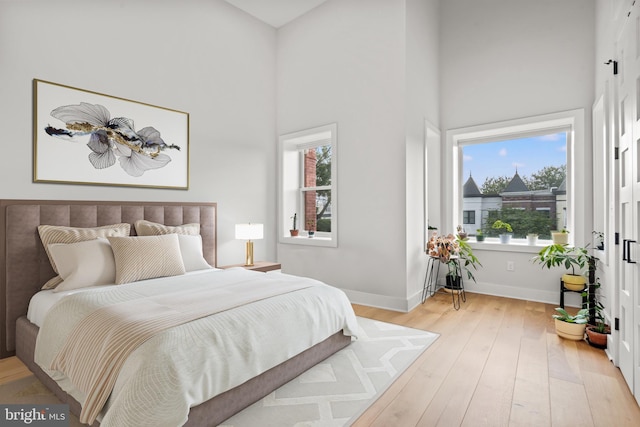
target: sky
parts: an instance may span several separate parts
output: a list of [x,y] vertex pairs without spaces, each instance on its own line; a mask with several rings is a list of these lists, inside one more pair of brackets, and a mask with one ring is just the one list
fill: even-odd
[[489,143],[467,145],[463,146],[463,168],[462,185],[466,182],[470,174],[480,189],[487,177],[513,176],[517,170],[521,177],[529,176],[547,166],[560,166],[566,164],[566,133],[562,133]]

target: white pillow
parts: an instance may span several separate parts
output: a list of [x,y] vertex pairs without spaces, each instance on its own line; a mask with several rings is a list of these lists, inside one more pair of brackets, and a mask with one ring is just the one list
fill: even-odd
[[114,257],[109,242],[103,238],[67,244],[58,243],[48,245],[49,252],[58,268],[58,272],[63,281],[52,291],[56,292],[93,286],[111,284],[115,283],[115,275],[116,271]]
[[178,234],[179,245],[185,269],[186,272],[198,270],[209,269],[214,268],[206,262],[203,256],[202,241],[202,237],[199,235],[186,235]]
[[156,236],[116,237],[108,237],[114,256],[116,268],[115,284],[120,284],[159,277],[163,277],[180,275],[186,273],[180,250],[177,234],[167,234]]
[[173,234],[196,235],[200,235],[200,223],[194,223],[186,224],[175,226],[170,226],[145,220],[139,220],[134,223],[137,236],[147,236],[156,235]]
[[[38,226],[38,230],[42,243],[51,265],[55,273],[59,273],[56,265],[49,251],[49,245],[54,244],[68,244],[95,239],[99,237],[116,236],[128,236],[130,233],[130,224],[126,223],[120,223],[118,224],[88,228],[83,228],[63,226],[43,225]],[[48,289],[55,288],[63,279],[58,275],[46,282],[42,289]]]

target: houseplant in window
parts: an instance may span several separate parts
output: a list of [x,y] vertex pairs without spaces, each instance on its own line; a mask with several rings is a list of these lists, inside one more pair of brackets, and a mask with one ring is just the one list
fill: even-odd
[[476,239],[479,243],[480,242],[484,241],[485,237],[483,233],[482,228],[481,230],[480,228],[476,230]]
[[565,228],[561,229],[563,230],[555,231],[551,231],[553,243],[556,244],[564,245],[568,244],[568,237],[569,231]]
[[496,229],[501,231],[500,235],[499,233],[500,242],[505,244],[510,242],[511,237],[513,232],[513,230],[510,224],[499,219],[492,224],[492,229]]
[[553,315],[557,335],[563,338],[578,341],[584,339],[585,330],[588,322],[588,309],[580,309],[575,315],[571,315],[564,309],[559,307],[555,309],[557,313]]
[[461,225],[458,225],[457,228],[457,237],[461,240],[466,240],[468,236],[468,234]]
[[537,244],[538,234],[536,233],[528,233],[527,236],[527,241],[529,245],[535,245]]
[[569,247],[568,245],[556,244],[553,244],[543,247],[536,256],[531,260],[535,263],[540,263],[543,268],[563,267],[572,272],[563,274],[562,279],[565,288],[570,290],[577,291],[583,290],[587,282],[585,275],[588,268],[590,256],[586,247]]
[[297,213],[293,213],[295,214],[291,217],[292,219],[292,227],[290,230],[290,235],[293,237],[298,236],[299,232],[299,231],[297,228]]
[[307,223],[307,230],[309,238],[314,237],[316,228],[316,220],[314,219],[308,219],[306,225]]

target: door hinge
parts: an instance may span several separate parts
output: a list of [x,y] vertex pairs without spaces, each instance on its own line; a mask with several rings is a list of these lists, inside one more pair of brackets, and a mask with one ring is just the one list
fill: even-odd
[[619,318],[616,317],[614,320],[614,330],[619,331]]
[[614,159],[617,160],[619,159],[619,147],[614,147]]
[[613,64],[613,74],[616,75],[618,74],[618,62],[614,60],[611,59],[606,62],[603,64],[610,65],[608,64]]
[[614,235],[614,239],[615,245],[619,245],[619,232],[615,232]]

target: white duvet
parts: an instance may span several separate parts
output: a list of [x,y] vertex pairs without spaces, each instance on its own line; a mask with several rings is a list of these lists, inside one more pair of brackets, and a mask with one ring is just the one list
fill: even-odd
[[357,322],[350,304],[344,293],[338,289],[311,279],[278,273],[268,274],[238,268],[226,270],[213,270],[199,274],[157,279],[75,293],[63,298],[50,309],[43,320],[36,346],[35,361],[70,394],[83,404],[85,398],[62,373],[50,370],[49,366],[75,324],[97,307],[120,301],[133,288],[137,294],[152,295],[176,291],[186,280],[210,281],[213,286],[261,278],[260,286],[268,286],[273,280],[300,281],[313,285],[307,288],[256,302],[182,325],[163,332],[147,341],[134,351],[125,363],[104,411],[99,418],[103,427],[150,426],[179,426],[187,422],[188,409],[234,387],[300,353],[338,331],[344,330],[347,335],[356,335]]

